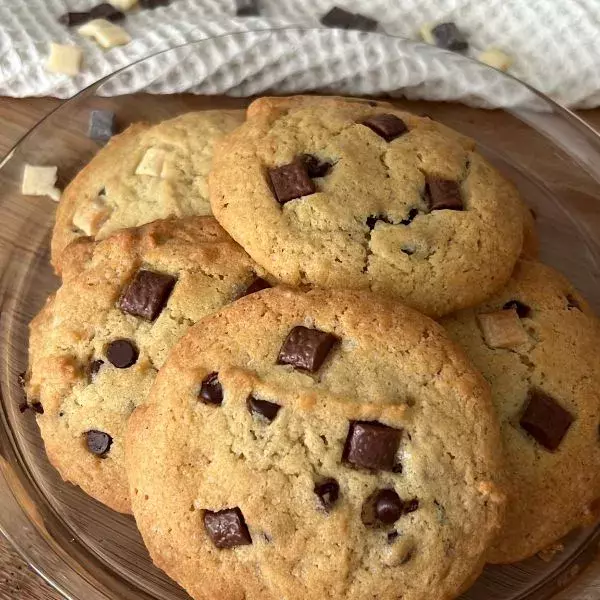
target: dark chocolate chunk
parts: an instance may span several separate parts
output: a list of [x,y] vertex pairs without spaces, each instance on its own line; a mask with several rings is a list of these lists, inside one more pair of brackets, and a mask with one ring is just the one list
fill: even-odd
[[252,540],[241,510],[237,507],[231,509],[227,509],[216,512],[206,510],[204,513],[204,524],[206,532],[215,546],[220,549],[232,548],[243,545],[248,545],[252,544]]
[[167,302],[175,284],[175,278],[169,275],[146,270],[139,270],[127,287],[120,300],[119,307],[122,311],[145,319],[151,321],[155,320]]
[[454,22],[447,22],[445,23],[441,23],[432,28],[431,32],[437,46],[454,51],[464,51],[468,49],[468,44],[464,36]]
[[321,17],[320,22],[324,27],[347,29],[351,28],[351,26],[355,18],[355,14],[338,7],[334,5],[326,14]]
[[303,154],[300,158],[306,168],[309,178],[316,178],[323,177],[329,173],[333,165],[327,161],[322,161],[316,156],[309,154]]
[[571,294],[567,294],[566,298],[567,300],[567,308],[570,309],[575,309],[581,311],[581,306],[577,299]]
[[358,13],[354,14],[354,18],[348,28],[350,29],[368,32],[371,32],[376,30],[378,26],[378,21],[374,19]]
[[310,372],[316,372],[323,363],[333,346],[339,340],[333,334],[301,326],[296,326],[290,331],[279,352],[277,360],[277,364],[289,364],[297,368],[304,369]]
[[272,287],[270,283],[264,279],[260,277],[256,277],[252,282],[238,297],[240,298]]
[[374,115],[363,121],[362,124],[369,128],[382,138],[387,142],[390,142],[399,137],[408,131],[408,128],[402,119],[392,114],[385,113]]
[[92,8],[89,12],[91,19],[105,19],[109,21],[115,22],[121,20],[125,18],[125,14],[110,4],[106,2],[98,5]]
[[409,225],[419,213],[419,210],[416,208],[412,208],[409,212],[407,218],[401,221],[402,226],[403,225]]
[[90,430],[85,433],[86,439],[86,444],[88,449],[91,453],[101,457],[105,456],[109,451],[113,441],[112,437],[108,434],[104,432],[96,430]]
[[[109,141],[115,133],[115,112],[104,110],[92,110],[90,114],[88,133],[88,137],[93,140],[98,142],[105,143]],[[105,192],[104,188],[98,195],[103,195]]]
[[125,339],[118,339],[111,342],[108,346],[106,351],[106,355],[110,363],[117,368],[127,368],[135,364],[139,355],[139,351],[132,341]]
[[367,218],[366,223],[370,230],[374,230],[375,224],[379,221],[389,224],[393,224],[391,220],[387,217],[384,215],[372,215],[368,217]]
[[281,407],[280,405],[270,402],[258,399],[253,396],[249,396],[247,400],[247,406],[250,413],[262,416],[269,421],[273,421],[276,417]]
[[236,16],[241,17],[255,16],[259,16],[260,12],[257,0],[236,0]]
[[152,9],[169,5],[171,0],[139,0],[139,5],[140,3],[141,8],[148,9]]
[[350,423],[349,431],[347,437],[343,454],[343,460],[355,466],[373,470],[393,471],[396,466],[396,455],[400,442],[402,430],[390,427],[377,422],[370,422],[356,421]]
[[527,305],[517,300],[510,300],[503,305],[503,310],[510,310],[514,308],[519,318],[527,318],[531,312],[531,308]]
[[373,500],[375,517],[382,523],[391,524],[398,520],[403,513],[403,502],[395,491],[390,489],[385,489],[377,492]]
[[33,411],[38,414],[44,414],[44,409],[40,401],[35,401],[30,403],[30,406]]
[[58,20],[60,24],[70,27],[77,26],[87,22],[92,18],[89,12],[68,12],[60,16]]
[[326,511],[332,510],[333,505],[337,502],[339,495],[339,484],[334,478],[327,478],[314,486],[314,492],[317,496],[321,504]]
[[199,397],[205,404],[221,405],[223,400],[223,392],[222,387],[219,381],[217,372],[212,372],[206,376],[202,382]]
[[463,205],[460,187],[458,182],[441,178],[431,176],[427,176],[425,188],[425,199],[428,205],[430,211],[443,209],[454,210],[463,210]]
[[531,390],[528,395],[526,407],[520,420],[520,426],[539,443],[547,449],[553,451],[557,449],[575,418],[550,396],[538,390]]
[[92,381],[96,378],[95,377],[104,363],[104,361],[100,359],[96,359],[91,362],[89,366],[89,372],[90,378]]
[[291,200],[315,193],[316,189],[314,184],[310,178],[305,166],[299,159],[286,165],[269,169],[269,176],[277,201],[282,205]]

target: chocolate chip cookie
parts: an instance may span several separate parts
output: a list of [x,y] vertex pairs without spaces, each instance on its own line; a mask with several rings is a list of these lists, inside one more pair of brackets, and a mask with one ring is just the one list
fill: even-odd
[[251,118],[217,145],[209,182],[212,209],[217,219],[257,262],[282,281],[292,285],[310,284],[330,288],[369,288],[375,292],[397,298],[433,317],[479,303],[506,283],[523,246],[523,205],[515,189],[475,150],[473,141],[426,117],[421,117],[387,106],[372,106],[368,103],[330,99],[304,101],[259,99],[259,107],[247,109]]
[[153,560],[197,599],[301,599],[449,599],[481,569],[483,553],[498,529],[503,505],[502,487],[497,480],[501,443],[487,385],[437,324],[411,309],[364,292],[271,289],[244,298],[196,324],[174,348],[153,385],[150,401],[134,411],[127,430],[126,457],[134,515]]
[[31,324],[27,394],[30,403],[41,407],[37,419],[50,461],[65,479],[80,486],[90,495],[119,511],[130,511],[130,506],[123,460],[123,429],[133,409],[144,401],[157,372],[171,347],[192,324],[243,294],[269,284],[259,277],[250,258],[229,238],[212,217],[192,217],[182,220],[158,221],[138,229],[124,230],[98,243],[79,241],[65,252],[78,252],[77,269],[70,263],[62,286]]
[[212,159],[213,147],[216,140],[239,125],[244,119],[244,111],[222,111],[214,110],[188,113],[153,126],[145,123],[134,124],[123,133],[113,138],[74,179],[65,190],[59,205],[51,244],[52,262],[57,271],[61,272],[60,255],[66,246],[78,237],[89,236],[96,240],[103,239],[116,230],[143,225],[157,219],[210,214],[207,179]]
[[460,312],[441,321],[451,336],[465,348],[469,356],[490,383],[495,404],[500,416],[511,492],[507,505],[506,523],[488,557],[491,562],[507,563],[526,558],[542,550],[597,513],[600,496],[600,439],[600,325],[585,301],[564,277],[552,269],[537,262],[522,261],[504,290],[477,308]]

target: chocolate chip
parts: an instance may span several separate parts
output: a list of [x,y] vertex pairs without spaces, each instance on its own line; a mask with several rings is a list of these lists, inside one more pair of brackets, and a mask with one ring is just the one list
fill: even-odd
[[390,142],[408,132],[408,128],[402,119],[401,119],[395,115],[386,113],[374,115],[361,123],[369,128],[381,137],[387,142]]
[[299,159],[286,165],[269,169],[269,177],[278,202],[282,205],[294,199],[315,193],[316,189],[314,184],[308,174],[306,167]]
[[256,277],[252,282],[238,297],[239,298],[258,292],[262,290],[267,289],[272,287],[270,283],[264,279],[260,277]]
[[428,205],[430,211],[443,209],[454,210],[463,210],[463,205],[460,187],[456,181],[430,176],[426,176],[425,199]]
[[402,431],[376,422],[353,421],[350,425],[343,453],[343,460],[355,466],[373,470],[393,471],[396,466],[396,455],[400,442]]
[[92,19],[105,19],[113,22],[121,20],[125,17],[125,14],[110,4],[105,2],[98,5],[93,8],[89,11],[90,17]]
[[314,486],[314,492],[317,496],[321,504],[326,511],[330,511],[335,503],[337,502],[339,495],[339,484],[334,478],[327,478]]
[[146,270],[139,270],[127,287],[120,300],[119,307],[123,312],[152,321],[156,319],[168,300],[176,281],[171,275],[164,274]]
[[35,401],[31,403],[30,402],[30,406],[33,411],[38,414],[44,414],[44,409],[40,401]]
[[271,422],[275,419],[281,407],[280,405],[270,402],[258,399],[253,396],[249,396],[247,400],[247,405],[248,409],[251,414],[259,415]]
[[333,334],[301,326],[296,326],[290,331],[279,352],[277,360],[277,364],[289,364],[297,368],[304,369],[310,372],[315,372],[320,368],[333,346],[339,340]]
[[220,549],[232,548],[243,545],[248,545],[252,544],[252,540],[241,510],[237,507],[231,509],[227,509],[216,512],[205,510],[203,519],[206,532],[215,546]]
[[90,379],[93,381],[95,378],[101,367],[104,363],[104,361],[100,359],[96,359],[90,363],[89,368]]
[[205,404],[210,404],[220,406],[223,400],[223,392],[222,387],[219,381],[217,372],[212,372],[206,376],[202,382],[199,397]]
[[393,223],[389,218],[384,215],[372,215],[368,217],[367,218],[366,223],[370,230],[374,230],[375,224],[379,221],[389,224],[393,224]]
[[454,22],[447,22],[445,23],[441,23],[432,28],[431,32],[437,46],[454,51],[463,51],[468,49],[468,44],[464,36]]
[[567,294],[566,298],[567,300],[567,308],[570,309],[575,309],[581,311],[581,306],[577,299],[571,294]]
[[92,453],[103,458],[109,451],[113,441],[112,437],[108,434],[104,432],[96,430],[90,430],[85,432],[87,449]]
[[531,312],[531,308],[527,305],[517,300],[511,300],[503,305],[503,310],[510,310],[514,308],[519,318],[527,318]]
[[539,443],[547,449],[553,451],[557,449],[575,418],[550,396],[538,390],[531,390],[528,395],[526,407],[520,420],[520,426]]
[[127,368],[133,365],[137,360],[139,353],[137,348],[134,343],[126,339],[118,339],[111,342],[108,346],[106,351],[106,355],[110,363],[117,368]]
[[419,210],[416,208],[412,208],[409,212],[407,218],[399,222],[403,225],[409,225],[419,213]]
[[388,489],[378,491],[374,499],[374,510],[376,518],[383,523],[390,524],[394,523],[402,514],[403,502],[394,490]]
[[320,19],[321,24],[327,27],[333,28],[350,29],[365,31],[374,31],[378,25],[378,21],[360,14],[356,14],[337,7],[334,7]]
[[399,533],[395,530],[391,530],[393,531],[388,532],[387,536],[387,540],[389,544],[390,544],[396,541],[399,536]]
[[332,163],[326,161],[322,161],[316,156],[309,154],[303,154],[300,158],[306,168],[309,178],[318,178],[323,177],[328,174],[332,167]]
[[[115,112],[104,110],[91,110],[88,129],[88,137],[93,140],[98,142],[105,143],[109,141],[115,133]],[[104,187],[98,195],[104,195],[105,192]]]
[[254,16],[258,16],[260,12],[257,0],[236,0],[236,16],[241,17]]
[[362,14],[356,13],[353,20],[350,25],[349,29],[368,32],[375,31],[378,26],[378,21]]
[[89,21],[91,17],[89,12],[68,12],[60,16],[58,20],[60,24],[70,27],[77,26]]

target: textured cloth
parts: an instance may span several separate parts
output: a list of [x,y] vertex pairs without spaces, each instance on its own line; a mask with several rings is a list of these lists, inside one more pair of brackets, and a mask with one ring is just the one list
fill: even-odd
[[[462,101],[467,103],[504,106],[524,102],[527,90],[490,69],[421,45],[418,52],[404,41],[377,34],[327,30],[300,33],[291,30],[223,38],[163,55],[128,71],[103,89],[106,94],[120,94],[143,90],[159,93],[176,92],[244,94],[268,91],[289,92],[328,88],[348,93],[402,93],[410,97]],[[167,7],[129,12],[122,24],[134,39],[127,45],[106,51],[62,25],[56,19],[67,10],[86,10],[101,0],[0,0],[0,94],[15,96],[46,95],[68,97],[102,77],[154,53],[192,41],[233,32],[299,25],[308,28],[319,26],[319,18],[333,6],[332,0],[259,0],[261,17],[236,17],[234,0],[175,0]],[[422,23],[454,20],[469,38],[471,57],[491,45],[505,51],[515,59],[510,73],[568,106],[589,107],[600,105],[600,73],[594,64],[600,53],[600,4],[595,0],[576,0],[558,3],[553,0],[487,0],[338,0],[336,5],[380,20],[379,32],[416,39]],[[85,48],[82,72],[75,77],[48,73],[44,67],[50,41],[73,43]]]

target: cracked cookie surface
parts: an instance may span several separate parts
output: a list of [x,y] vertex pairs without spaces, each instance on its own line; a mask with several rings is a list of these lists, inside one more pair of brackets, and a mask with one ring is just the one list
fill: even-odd
[[112,138],[66,188],[59,205],[51,244],[52,262],[57,272],[61,272],[60,254],[68,244],[83,236],[90,236],[97,241],[120,229],[139,226],[158,219],[211,214],[208,198],[208,177],[215,141],[238,126],[244,119],[244,111],[223,111],[213,110],[187,113],[155,125],[144,123],[133,124],[123,133]]
[[66,260],[65,278],[61,287],[32,322],[30,330],[29,361],[26,390],[30,404],[40,403],[44,410],[37,418],[49,459],[64,479],[80,486],[90,495],[119,511],[128,512],[130,508],[123,458],[123,430],[132,410],[144,401],[157,372],[171,347],[193,323],[236,298],[256,279],[253,261],[227,235],[212,217],[191,217],[183,220],[158,221],[137,229],[124,230],[101,242],[78,241],[65,252],[77,254],[75,261]]
[[359,599],[448,600],[481,569],[483,552],[497,531],[503,506],[502,486],[498,479],[501,440],[487,385],[437,324],[411,309],[366,292],[271,289],[246,297],[197,323],[174,348],[155,381],[149,401],[133,413],[126,433],[126,458],[134,516],[154,562],[198,600]]
[[508,285],[498,294],[477,308],[460,312],[441,321],[453,339],[462,345],[473,362],[491,384],[493,398],[501,420],[510,494],[507,504],[506,522],[488,557],[491,562],[515,562],[541,551],[574,528],[597,516],[600,493],[600,434],[600,325],[585,301],[563,276],[549,267],[533,261],[520,261]]
[[480,302],[503,285],[509,277],[523,244],[523,205],[514,187],[475,151],[473,141],[432,120],[382,105],[323,98],[307,101],[258,99],[248,110],[249,120],[217,144],[209,182],[211,205],[217,219],[257,262],[285,283],[364,289],[395,297],[431,316],[439,316]]

